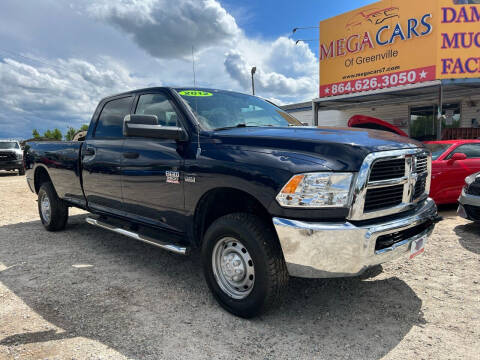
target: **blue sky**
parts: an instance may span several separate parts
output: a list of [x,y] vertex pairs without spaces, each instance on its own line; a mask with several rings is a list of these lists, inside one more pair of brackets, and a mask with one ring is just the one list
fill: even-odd
[[318,93],[318,42],[295,45],[295,39],[318,39],[318,29],[300,31],[293,39],[290,32],[294,27],[317,26],[319,21],[370,3],[370,1],[324,0],[286,1],[185,0],[29,0],[1,0],[0,5],[0,130],[0,137],[29,138],[34,127],[42,133],[47,129],[58,128],[64,132],[70,126],[77,128],[89,121],[97,103],[102,97],[135,88],[151,86],[188,86],[192,84],[191,61],[191,47],[195,46],[198,82],[204,86],[250,92],[249,72],[252,66],[257,66],[256,83],[258,95],[275,101],[279,104],[311,100]]

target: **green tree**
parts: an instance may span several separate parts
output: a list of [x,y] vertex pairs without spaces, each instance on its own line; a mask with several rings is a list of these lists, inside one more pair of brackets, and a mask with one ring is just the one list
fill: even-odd
[[52,133],[53,139],[61,141],[63,137],[62,132],[57,128],[55,128]]
[[32,135],[34,139],[36,139],[40,138],[40,135],[37,129],[35,129],[32,131]]
[[63,136],[61,131],[57,128],[53,129],[55,130],[49,130],[45,131],[44,136],[45,138],[53,140],[62,140]]
[[82,125],[79,131],[88,131],[89,127],[89,125],[87,124],[83,124],[85,125]]
[[77,130],[72,127],[69,127],[69,128],[65,136],[65,139],[68,141],[72,141],[74,137],[77,132]]

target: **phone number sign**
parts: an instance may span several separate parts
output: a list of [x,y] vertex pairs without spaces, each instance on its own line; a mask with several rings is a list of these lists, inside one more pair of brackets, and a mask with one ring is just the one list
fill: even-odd
[[326,97],[344,95],[353,93],[362,92],[413,84],[421,82],[432,81],[436,79],[436,66],[429,66],[405,71],[401,71],[382,75],[377,75],[356,80],[348,80],[341,82],[320,86],[320,97]]

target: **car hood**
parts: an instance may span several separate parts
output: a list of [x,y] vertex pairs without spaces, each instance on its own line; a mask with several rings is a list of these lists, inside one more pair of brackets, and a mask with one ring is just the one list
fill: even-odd
[[226,145],[233,145],[245,147],[245,150],[258,151],[280,151],[285,152],[294,157],[298,155],[303,157],[307,156],[320,161],[329,168],[336,171],[358,171],[366,156],[370,153],[375,152],[425,147],[420,142],[388,132],[365,129],[335,128],[321,127],[295,127],[287,128],[265,127],[249,127],[215,131],[211,135],[216,141]]

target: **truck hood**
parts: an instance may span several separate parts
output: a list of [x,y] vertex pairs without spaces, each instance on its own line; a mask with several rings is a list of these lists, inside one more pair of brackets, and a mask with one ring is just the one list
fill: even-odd
[[303,158],[308,157],[314,162],[319,162],[330,169],[336,171],[358,171],[366,156],[370,153],[384,151],[415,148],[424,148],[420,142],[388,132],[365,129],[334,128],[322,127],[295,127],[287,128],[265,127],[249,127],[231,129],[213,132],[212,137],[222,144],[245,147],[245,150],[270,152],[275,151],[281,151],[292,157],[299,156]]

